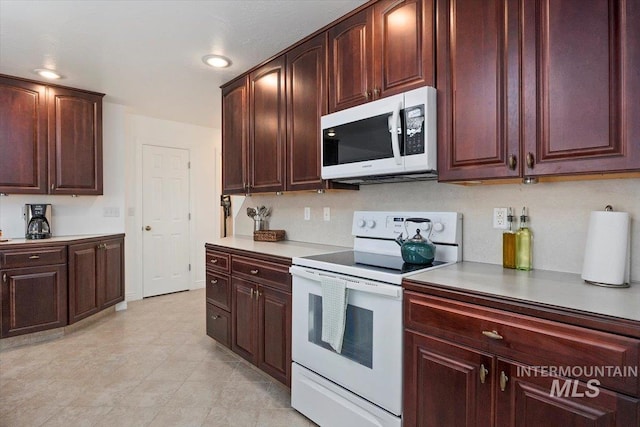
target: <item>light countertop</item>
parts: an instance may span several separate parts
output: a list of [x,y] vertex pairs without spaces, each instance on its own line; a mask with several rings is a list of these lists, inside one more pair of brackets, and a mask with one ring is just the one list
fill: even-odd
[[489,295],[553,306],[626,319],[640,321],[640,283],[633,282],[629,288],[607,288],[584,283],[579,274],[565,273],[541,270],[523,271],[504,269],[499,265],[471,262],[462,262],[446,267],[440,268],[410,276],[408,279],[415,282],[423,282],[443,287],[485,295]]
[[32,244],[34,245],[39,244],[41,245],[55,243],[64,243],[93,238],[107,238],[113,236],[117,236],[124,235],[121,233],[108,233],[106,234],[73,235],[63,236],[55,236],[45,239],[38,239],[12,238],[8,241],[4,242],[0,242],[0,248],[9,248],[13,245]]
[[235,235],[208,241],[208,243],[233,249],[255,252],[263,254],[288,258],[310,256],[334,252],[344,251],[353,249],[348,247],[327,245],[285,240],[277,242],[272,242],[254,241],[252,236]]

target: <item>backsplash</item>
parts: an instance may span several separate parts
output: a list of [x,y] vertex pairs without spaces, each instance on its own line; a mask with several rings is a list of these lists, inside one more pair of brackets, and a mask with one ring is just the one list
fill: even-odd
[[[255,195],[246,198],[236,217],[236,234],[252,235],[253,222],[246,214],[246,208],[259,205],[272,206],[273,211],[269,225],[271,229],[285,229],[289,240],[348,246],[352,246],[351,223],[353,212],[359,210],[457,211],[463,213],[463,260],[502,264],[502,230],[492,229],[493,207],[514,207],[519,216],[521,208],[527,206],[534,238],[533,249],[533,268],[575,273],[581,273],[590,211],[603,209],[608,203],[617,211],[629,212],[632,218],[631,233],[631,275],[633,281],[640,281],[640,179],[615,179],[608,180],[543,183],[532,185],[513,184],[469,186],[438,183],[434,181],[363,186],[359,191],[328,192],[324,194],[308,193],[286,193],[282,196],[268,195]],[[327,222],[323,220],[323,207],[331,208],[331,220]],[[304,221],[304,207],[311,207],[311,221]]]

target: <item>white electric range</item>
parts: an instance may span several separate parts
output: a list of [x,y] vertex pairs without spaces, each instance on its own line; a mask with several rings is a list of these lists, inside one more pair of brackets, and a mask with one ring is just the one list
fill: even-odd
[[[423,271],[452,264],[462,260],[462,215],[455,212],[399,212],[355,211],[352,225],[354,250],[314,256],[294,258],[290,271],[293,279],[292,374],[291,406],[321,426],[388,426],[401,427],[402,382],[402,279]],[[322,340],[322,285],[327,279],[344,281],[347,289],[346,317],[341,352],[337,352],[327,343]],[[407,238],[403,222],[408,218],[428,218],[431,223],[411,224],[410,237],[419,227],[423,236],[429,235],[436,248],[435,259],[432,265],[415,265],[404,263],[396,239],[401,233]]]

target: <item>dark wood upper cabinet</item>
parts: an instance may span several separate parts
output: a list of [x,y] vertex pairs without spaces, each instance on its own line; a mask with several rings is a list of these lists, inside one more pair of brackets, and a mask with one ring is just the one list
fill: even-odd
[[328,30],[329,46],[329,112],[332,112],[426,85],[434,85],[434,8],[433,0],[383,0],[361,11],[332,27]]
[[36,194],[47,194],[46,162],[47,154],[47,131],[46,86],[32,82],[12,79],[0,76],[0,192],[11,193]]
[[326,34],[321,34],[286,53],[287,99],[287,181],[286,190],[320,189],[324,187],[321,177],[321,169],[320,117],[327,113],[326,72]]
[[223,139],[222,150],[222,194],[235,194],[247,192],[248,178],[248,143],[249,121],[248,94],[248,77],[244,76],[222,89],[222,135]]
[[434,22],[434,0],[383,0],[374,4],[373,8],[374,96],[379,89],[379,98],[427,85],[434,85],[435,49]]
[[252,72],[249,76],[249,178],[250,192],[283,191],[285,186],[285,167],[286,121],[285,77],[285,57],[282,55]]
[[50,87],[48,91],[49,139],[49,156],[48,166],[50,194],[99,195],[103,193],[102,148],[102,95],[93,94],[64,88]]
[[373,74],[372,23],[371,9],[369,8],[358,13],[332,27],[328,30],[329,48],[328,56],[329,74],[329,111],[332,112],[367,102],[372,99]]
[[19,194],[48,194],[101,195],[103,191],[102,120],[102,94],[45,84],[29,80],[0,75],[0,150],[2,154],[0,161],[0,192]]
[[640,93],[640,2],[626,0],[566,0],[552,1],[523,2],[524,25],[523,29],[524,147],[524,175],[552,175],[634,170],[640,168],[640,110],[638,100]]
[[512,0],[438,0],[437,69],[438,107],[438,173],[440,181],[515,177],[520,176],[519,95],[519,2]]
[[637,101],[640,90],[640,30],[640,5],[637,1],[611,0],[525,1],[499,0],[478,2],[470,0],[438,0],[438,35],[437,61],[438,113],[438,169],[440,181],[456,181],[533,176],[553,176],[638,171],[640,167],[640,105]]

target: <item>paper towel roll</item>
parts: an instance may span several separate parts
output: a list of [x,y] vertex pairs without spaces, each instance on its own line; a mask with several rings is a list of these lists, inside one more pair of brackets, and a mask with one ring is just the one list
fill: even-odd
[[592,211],[590,217],[582,274],[584,280],[598,284],[616,286],[622,286],[629,283],[630,237],[630,215],[625,212],[601,211]]

